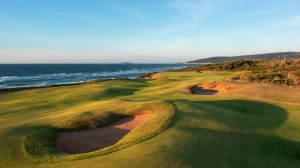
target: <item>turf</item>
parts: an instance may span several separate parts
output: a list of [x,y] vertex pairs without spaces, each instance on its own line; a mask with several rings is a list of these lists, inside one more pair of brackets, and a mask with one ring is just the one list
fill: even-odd
[[[190,72],[164,72],[156,75],[156,79],[95,82],[80,85],[44,88],[13,91],[0,91],[0,167],[231,167],[300,167],[300,93],[298,88],[293,89],[263,84],[249,84],[237,83],[238,89],[215,95],[192,95],[188,87],[204,82],[225,80],[244,72],[214,72],[210,74]],[[58,132],[68,130],[78,130],[106,125],[125,115],[132,115],[149,109],[154,113],[150,119],[113,146],[97,151],[84,154],[72,155],[61,152],[55,146],[55,139]]]

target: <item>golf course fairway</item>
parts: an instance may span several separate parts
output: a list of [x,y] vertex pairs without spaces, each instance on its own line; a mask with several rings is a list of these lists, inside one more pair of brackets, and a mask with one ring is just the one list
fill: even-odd
[[[247,168],[258,167],[263,168],[275,167],[296,168],[300,166],[300,89],[252,83],[233,83],[227,80],[244,72],[214,72],[208,73],[186,72],[162,72],[155,75],[153,79],[114,80],[102,82],[94,82],[77,85],[7,91],[0,91],[0,167],[50,167],[77,168],[85,167],[123,168],[142,167],[157,168],[176,167],[180,168],[189,167],[220,167],[225,168],[240,167]],[[147,120],[124,136],[120,141],[103,149],[79,154],[71,154],[60,151],[56,145],[56,140],[59,133],[85,130],[104,127],[112,124],[125,117],[138,115],[145,112],[151,112],[151,116]],[[191,88],[211,83],[224,87],[225,91],[210,91],[205,94],[193,94]],[[201,93],[200,86],[197,93]]]

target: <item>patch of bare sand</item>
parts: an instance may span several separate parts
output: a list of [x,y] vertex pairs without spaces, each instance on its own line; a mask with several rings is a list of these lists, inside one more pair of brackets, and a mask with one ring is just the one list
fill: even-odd
[[90,129],[81,131],[73,132],[63,132],[58,134],[56,142],[58,149],[67,153],[75,154],[84,153],[95,151],[112,145],[116,143],[131,131],[138,127],[142,123],[149,119],[152,114],[149,110],[138,115],[124,118],[109,126],[104,127],[95,129]]
[[204,95],[213,95],[221,93],[224,93],[228,91],[228,90],[232,90],[236,88],[236,85],[232,83],[226,82],[215,82],[216,81],[212,82],[206,83],[196,85],[191,87],[190,89],[193,94]]

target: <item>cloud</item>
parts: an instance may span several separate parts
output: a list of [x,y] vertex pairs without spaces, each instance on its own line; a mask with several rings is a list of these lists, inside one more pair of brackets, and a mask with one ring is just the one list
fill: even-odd
[[163,27],[153,28],[147,28],[143,30],[144,33],[148,35],[167,35],[175,32],[187,30],[185,29],[191,26],[188,24],[180,23],[182,24],[173,24],[167,25]]
[[108,1],[102,1],[98,3],[102,3],[100,4],[104,5],[117,11],[122,12],[134,17],[134,18],[141,19],[142,17],[141,13],[139,12],[135,9],[134,8],[119,4],[123,1],[116,1],[110,0]]
[[296,16],[295,16],[282,21],[281,26],[295,27],[299,27],[300,25],[300,15]]
[[281,20],[280,20],[276,23],[274,23],[272,27],[274,28],[289,27],[300,27],[300,15],[296,15],[298,16],[295,16]]
[[185,38],[177,38],[162,40],[158,38],[159,39],[151,39],[135,37],[128,37],[128,39],[127,44],[125,44],[127,48],[129,53],[132,53],[137,55],[141,54],[150,56],[157,55],[163,55],[164,57],[168,57],[182,53],[186,53],[186,48],[190,45],[191,39]]
[[52,13],[46,12],[45,14],[57,15],[59,16],[70,17],[75,18],[83,22],[98,26],[106,26],[110,24],[108,22],[104,22],[100,21],[94,17],[90,16],[81,15],[72,13]]
[[277,10],[257,10],[249,12],[248,15],[253,16],[268,15],[272,15],[280,13],[282,11],[279,9],[275,9]]
[[122,12],[124,12],[136,18],[141,19],[141,14],[135,10],[130,8],[118,5],[116,6],[114,6],[114,8]]
[[106,26],[110,24],[107,22],[101,22],[96,20],[88,19],[87,19],[83,21],[85,21],[85,22],[99,26]]
[[181,11],[184,15],[189,17],[193,20],[197,21],[201,20],[204,16],[208,15],[214,12],[214,10],[217,4],[216,3],[214,0],[175,0],[168,4],[172,7]]

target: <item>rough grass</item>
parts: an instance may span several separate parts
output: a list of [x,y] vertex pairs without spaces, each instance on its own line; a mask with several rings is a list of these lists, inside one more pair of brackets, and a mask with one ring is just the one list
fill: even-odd
[[[165,72],[159,74],[159,78],[148,80],[132,80],[97,82],[81,85],[14,91],[0,92],[0,167],[157,167],[300,167],[300,90],[262,84],[249,84],[235,83],[237,89],[230,90],[226,93],[210,96],[190,94],[189,88],[194,85],[211,81],[221,81],[241,74],[244,72],[219,72],[207,73],[182,72]],[[124,115],[133,115],[140,112],[151,110],[153,114],[151,118],[116,144],[108,148],[85,154],[70,155],[57,150],[54,143],[57,133],[63,130],[73,130],[97,127],[105,125]]]

